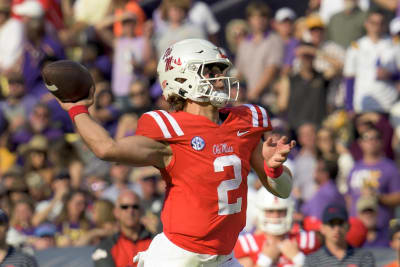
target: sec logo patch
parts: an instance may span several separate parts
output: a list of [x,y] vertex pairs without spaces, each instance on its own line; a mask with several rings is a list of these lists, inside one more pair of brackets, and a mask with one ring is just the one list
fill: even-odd
[[191,145],[194,150],[199,151],[203,150],[205,146],[205,142],[203,138],[198,136],[194,136],[196,137],[193,137],[191,141]]

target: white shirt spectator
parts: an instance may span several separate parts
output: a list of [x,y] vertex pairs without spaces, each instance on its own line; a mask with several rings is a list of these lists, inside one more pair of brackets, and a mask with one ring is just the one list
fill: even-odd
[[[54,221],[56,217],[58,217],[61,213],[63,206],[63,205],[62,201],[57,201],[54,206],[53,208],[48,215],[47,219],[50,221]],[[49,207],[51,200],[44,200],[42,201],[41,201],[37,204],[35,209],[35,213],[37,213],[41,212]]]
[[74,11],[75,20],[79,22],[84,22],[90,25],[93,25],[100,22],[104,19],[108,12],[111,0],[95,0],[97,1],[89,0],[76,0],[73,7]]
[[168,26],[164,31],[157,36],[154,42],[157,51],[157,55],[160,56],[164,53],[167,48],[173,44],[179,41],[190,38],[195,38],[204,39],[206,38],[205,34],[202,29],[202,28],[187,21],[177,28],[173,28]]
[[22,54],[23,49],[24,33],[24,29],[22,23],[14,18],[9,18],[0,28],[0,72],[8,69],[13,67]]
[[196,2],[189,11],[188,15],[189,19],[192,23],[201,27],[202,27],[203,31],[207,33],[209,35],[215,34],[219,31],[220,27],[219,23],[216,20],[214,15],[209,7],[206,3],[202,2]]
[[365,36],[354,42],[347,52],[344,69],[344,75],[347,77],[355,77],[353,101],[353,107],[356,112],[374,111],[383,112],[388,112],[397,99],[398,93],[393,82],[389,81],[377,80],[377,66],[379,61],[381,66],[390,71],[394,71],[396,64],[394,47],[390,38],[383,38],[374,43],[369,37]]

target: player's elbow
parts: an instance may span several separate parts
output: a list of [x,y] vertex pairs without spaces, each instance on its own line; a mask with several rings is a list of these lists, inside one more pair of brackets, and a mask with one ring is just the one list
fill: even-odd
[[97,146],[93,149],[93,152],[96,156],[98,158],[105,161],[112,161],[113,159],[112,153],[113,149],[113,147],[112,143],[108,144],[101,144]]

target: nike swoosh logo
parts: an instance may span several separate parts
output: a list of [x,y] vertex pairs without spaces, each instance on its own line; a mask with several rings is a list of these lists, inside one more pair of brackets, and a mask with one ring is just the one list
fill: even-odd
[[237,132],[237,136],[239,137],[244,135],[250,132],[251,131],[247,131],[241,132],[239,129]]

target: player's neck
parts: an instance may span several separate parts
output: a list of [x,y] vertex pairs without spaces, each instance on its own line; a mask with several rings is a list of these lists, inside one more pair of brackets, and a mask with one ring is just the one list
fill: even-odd
[[215,123],[219,123],[219,117],[218,108],[217,108],[213,106],[208,103],[199,103],[191,101],[188,101],[185,106],[184,111],[192,114],[197,115],[204,116]]

